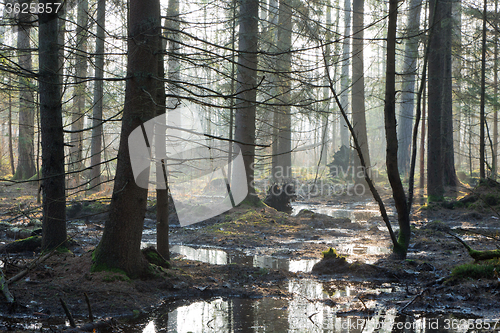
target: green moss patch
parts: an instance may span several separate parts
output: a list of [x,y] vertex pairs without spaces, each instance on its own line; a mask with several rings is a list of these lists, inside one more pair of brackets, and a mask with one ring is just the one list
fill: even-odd
[[491,279],[495,278],[495,272],[498,274],[500,271],[500,259],[494,259],[490,260],[483,261],[476,263],[470,263],[457,266],[452,270],[452,276],[459,278],[470,278],[474,279],[485,278]]
[[40,236],[32,236],[27,238],[19,240],[6,244],[0,248],[0,253],[11,253],[30,252],[34,251],[41,247],[42,237]]
[[144,249],[143,248],[142,252],[147,261],[152,264],[165,268],[170,268],[170,263],[166,260],[161,255],[154,247],[149,247]]

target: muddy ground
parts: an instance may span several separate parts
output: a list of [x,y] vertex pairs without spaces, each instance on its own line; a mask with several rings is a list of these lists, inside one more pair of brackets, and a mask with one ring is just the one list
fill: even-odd
[[[149,280],[131,280],[119,273],[104,272],[90,273],[92,250],[98,242],[103,229],[107,200],[99,201],[97,196],[85,200],[97,200],[78,208],[68,223],[68,233],[74,237],[70,253],[57,253],[37,266],[18,282],[9,287],[16,300],[16,306],[10,306],[2,299],[0,305],[4,320],[2,325],[11,327],[6,318],[29,318],[60,328],[65,319],[59,298],[64,300],[79,323],[87,322],[87,307],[83,293],[88,294],[94,316],[102,318],[110,317],[137,316],[150,311],[159,305],[182,299],[209,299],[214,296],[233,297],[291,297],[284,283],[292,278],[304,279],[354,281],[357,285],[369,284],[374,286],[389,283],[404,287],[397,299],[392,299],[388,304],[410,313],[452,312],[494,318],[500,313],[500,280],[496,278],[464,278],[451,275],[453,267],[473,261],[463,246],[446,233],[451,230],[476,250],[495,249],[499,246],[500,224],[495,202],[485,203],[480,200],[472,204],[440,205],[421,205],[421,195],[417,193],[412,222],[413,234],[410,249],[406,260],[397,260],[390,255],[390,238],[381,217],[368,215],[356,220],[332,217],[316,212],[314,208],[343,207],[361,212],[378,210],[371,197],[338,196],[333,198],[316,197],[296,204],[310,206],[293,217],[269,207],[238,207],[210,221],[187,228],[171,225],[170,244],[183,244],[198,247],[208,246],[226,250],[298,260],[303,259],[320,259],[323,252],[334,246],[347,260],[348,265],[327,265],[313,273],[251,267],[242,264],[214,265],[186,259],[173,253],[172,269],[157,269],[157,277]],[[40,211],[35,199],[36,189],[29,185],[7,186],[0,184],[1,243],[6,244],[17,238],[27,237],[40,228]],[[36,250],[17,254],[1,254],[7,279],[20,271],[21,267],[40,254]],[[154,240],[154,206],[145,221],[145,245]],[[369,311],[361,301],[350,310]],[[385,203],[392,203],[386,188],[382,191]],[[454,195],[457,199],[469,193],[465,190]],[[368,247],[388,250],[367,251]],[[393,226],[398,226],[392,211]]]

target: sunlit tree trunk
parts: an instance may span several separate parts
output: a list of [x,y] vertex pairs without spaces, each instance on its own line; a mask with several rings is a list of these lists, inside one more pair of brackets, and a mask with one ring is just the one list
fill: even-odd
[[453,0],[444,0],[446,14],[445,19],[441,22],[444,64],[443,71],[443,87],[442,116],[442,126],[443,166],[443,182],[445,186],[457,186],[459,182],[456,175],[455,164],[453,124],[453,107],[452,84],[452,3]]
[[[125,98],[117,166],[113,194],[110,206],[109,218],[106,222],[102,238],[94,253],[93,270],[105,270],[111,268],[121,269],[132,277],[142,276],[148,273],[148,265],[140,250],[143,226],[147,203],[147,189],[141,188],[136,184],[132,170],[128,145],[128,137],[133,130],[156,115],[156,103],[150,96],[156,96],[158,85],[157,81],[160,28],[160,5],[158,0],[129,0],[128,50],[127,74],[129,78],[126,83]],[[149,177],[149,167],[142,175]]]
[[418,45],[419,39],[418,34],[420,22],[420,15],[422,4],[422,0],[411,0],[408,7],[407,25],[407,29],[405,33],[406,39],[402,77],[402,87],[398,126],[398,141],[399,145],[398,158],[398,166],[401,173],[406,175],[408,173],[410,164],[411,139],[415,97],[415,86],[418,55]]
[[[75,84],[73,102],[73,106],[71,109],[71,130],[70,163],[70,170],[73,171],[81,170],[83,165],[83,132],[85,108],[86,87],[87,67],[87,40],[88,18],[88,0],[79,0],[77,10],[77,17],[75,57]],[[76,185],[79,185],[80,173],[75,174]]]
[[[45,11],[39,15],[39,87],[42,154],[43,203],[42,238],[42,249],[46,250],[54,248],[64,243],[66,239],[66,217],[65,210],[66,206],[65,191],[64,146],[60,81],[58,75],[59,66],[58,17],[57,13]],[[47,0],[39,1],[47,7]]]
[[[18,145],[18,159],[17,168],[13,178],[16,179],[27,179],[32,177],[36,172],[34,157],[34,123],[35,109],[33,89],[33,81],[30,73],[32,69],[32,60],[30,47],[30,32],[33,18],[31,14],[22,12],[18,14],[17,37],[17,45],[19,56],[19,64],[23,73],[19,78],[20,91],[19,98],[19,122]],[[21,1],[20,4],[29,4],[29,1]]]
[[[366,166],[369,168],[371,166],[369,152],[366,121],[365,108],[364,63],[363,55],[364,41],[364,25],[363,21],[364,15],[364,0],[353,0],[353,34],[352,57],[352,93],[351,97],[352,113],[352,123],[365,159]],[[363,177],[358,178],[357,175],[360,170],[361,166],[358,156],[355,158],[356,176],[355,182],[365,182]]]
[[486,124],[485,109],[485,100],[486,92],[485,81],[486,59],[486,44],[487,12],[487,2],[488,1],[484,0],[483,16],[482,39],[482,46],[481,69],[481,82],[480,105],[480,178],[483,179],[486,177],[485,164],[485,128]]
[[[351,37],[350,39],[351,29],[351,0],[345,0],[344,5],[344,33],[342,45],[342,63],[341,76],[340,99],[343,109],[348,113],[349,105],[348,93],[349,87],[349,66],[351,61],[350,56],[350,45]],[[347,126],[345,120],[341,116],[340,125],[340,137],[341,145],[346,145],[344,146],[349,147],[349,134]]]
[[[168,79],[173,82],[178,82],[180,78],[178,57],[180,49],[180,36],[178,32],[180,28],[179,13],[179,0],[169,0],[168,5],[166,22],[168,41]],[[169,247],[169,224],[168,226],[169,212],[168,185],[165,189],[157,187],[156,193],[157,197],[157,250],[165,259],[169,260],[170,256]],[[160,82],[157,97],[160,109],[159,114],[165,113],[166,109],[161,106],[167,103],[164,90],[164,84]],[[166,166],[162,165],[161,161],[157,161],[156,168],[156,174],[158,181],[162,180],[166,182],[164,178],[163,167],[166,172]],[[160,78],[164,76],[163,57],[160,57],[158,66]],[[166,156],[166,147],[162,145],[156,147],[159,156]],[[169,93],[174,95],[178,93],[178,90],[174,84],[169,85]],[[176,98],[169,98],[168,104],[169,108],[174,108],[177,102]],[[166,142],[165,138],[160,141]],[[163,130],[160,137],[164,135]]]
[[[8,111],[8,138],[9,156],[11,171],[11,172],[14,176],[15,171],[14,164],[13,143],[12,122],[12,92],[9,92],[9,97],[8,104],[9,102]],[[11,77],[9,73],[9,86],[12,86]]]
[[103,127],[102,123],[103,109],[103,88],[104,68],[105,22],[106,0],[98,0],[97,6],[96,29],[96,40],[95,73],[95,77],[93,97],[92,132],[91,145],[91,165],[92,167],[90,177],[91,177],[90,186],[91,189],[97,191],[100,189],[101,177],[101,163]]
[[[321,140],[322,140],[320,160],[321,165],[326,165],[328,159],[329,137],[328,133],[329,125],[329,115],[330,111],[329,106],[330,106],[328,82],[327,76],[326,74],[324,80],[323,97],[324,101],[321,115],[322,123],[322,136]],[[330,43],[331,39],[331,34],[327,31],[325,38],[326,45],[325,50],[325,54],[326,60],[329,64],[331,60],[331,47]],[[326,25],[327,29],[331,29],[332,27],[331,11],[330,0],[328,0],[326,6]]]
[[[498,26],[497,22],[498,16],[498,0],[495,0],[495,16],[494,47],[494,55],[493,72],[494,76],[493,81],[493,92],[494,100],[498,101],[498,37]],[[498,158],[498,103],[496,102],[493,105],[493,142],[492,165],[492,173],[494,180],[497,176]]]
[[[280,175],[278,171],[279,167],[278,161],[279,155],[278,151],[279,141],[280,115],[278,111],[278,107],[274,107],[272,111],[272,145],[271,149],[272,153],[271,168],[272,180],[277,182]],[[277,32],[279,12],[279,0],[269,0],[269,18],[270,24],[267,32],[270,46],[269,49],[272,52],[277,52]],[[278,96],[278,78],[277,73],[270,73],[270,80],[272,85],[271,90],[271,96]]]
[[282,179],[290,179],[292,175],[291,172],[291,109],[290,100],[291,78],[291,61],[292,33],[292,3],[288,0],[279,0],[279,7],[278,30],[278,52],[280,52],[277,63],[279,74],[279,96],[278,100],[281,105],[279,108],[280,117],[278,138],[278,163],[280,170]]
[[[461,30],[462,24],[462,16],[461,1],[454,1],[452,4],[452,17],[453,21],[452,30],[452,65],[453,89],[454,96],[461,96],[462,74],[462,34]],[[462,143],[464,139],[461,134],[463,126],[462,123],[465,119],[462,115],[461,107],[462,105],[460,97],[453,99],[454,132],[455,152],[459,152],[456,156],[456,165],[459,170],[463,163]]]

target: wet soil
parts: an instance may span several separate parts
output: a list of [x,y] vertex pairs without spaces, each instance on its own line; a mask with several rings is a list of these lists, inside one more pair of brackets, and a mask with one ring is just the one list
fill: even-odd
[[[310,268],[296,271],[275,266],[260,266],[250,259],[249,263],[227,262],[212,264],[188,259],[185,255],[172,253],[171,269],[158,269],[156,278],[145,280],[131,280],[119,273],[102,272],[94,273],[90,272],[92,250],[99,241],[104,224],[94,216],[105,218],[101,214],[86,218],[79,216],[68,222],[68,232],[76,242],[69,253],[58,253],[39,265],[20,281],[9,287],[16,299],[16,308],[8,307],[2,299],[0,306],[4,318],[28,316],[43,323],[45,328],[64,324],[64,313],[58,298],[64,299],[79,322],[85,322],[87,313],[84,292],[90,298],[94,315],[98,317],[138,316],[151,311],[161,304],[173,304],[182,300],[211,299],[218,297],[249,299],[261,297],[274,297],[282,299],[293,297],[293,290],[288,286],[293,281],[314,281],[333,284],[348,284],[361,291],[367,283],[372,286],[398,286],[398,292],[384,302],[384,306],[400,309],[412,302],[404,311],[408,313],[453,313],[481,316],[491,319],[498,317],[500,282],[495,279],[450,279],[451,270],[457,265],[472,262],[465,249],[445,232],[452,230],[476,250],[498,248],[499,241],[477,234],[482,233],[498,238],[500,231],[499,216],[493,211],[462,208],[448,209],[442,207],[416,206],[412,216],[413,234],[407,260],[397,260],[390,255],[390,239],[383,223],[377,212],[377,207],[370,197],[339,196],[334,199],[317,197],[312,201],[295,204],[294,217],[267,207],[238,207],[210,221],[184,228],[171,225],[170,243],[174,245],[216,249],[229,253],[237,251],[250,257],[263,256],[288,260],[320,260],[323,252],[332,247],[345,257],[349,265],[324,265],[325,269],[311,273]],[[12,241],[14,237],[23,237],[39,228],[39,211],[34,201],[33,188],[26,187],[1,187],[3,199],[0,204],[1,236],[3,244]],[[19,255],[3,254],[4,272],[8,278],[19,271],[19,267],[39,254],[35,251]],[[155,220],[146,219],[143,239],[144,247],[155,242]],[[354,302],[352,297],[334,299],[336,304],[348,304],[344,311],[367,311],[363,302]],[[386,203],[390,202],[388,189],[383,192]],[[11,233],[14,227],[25,233]],[[393,227],[397,227],[396,217],[392,216]],[[436,220],[444,221],[445,229],[439,224]],[[22,213],[24,209],[32,207],[28,213]],[[11,324],[4,320],[4,328]],[[309,210],[296,211],[306,206]],[[360,291],[355,294],[369,294]]]

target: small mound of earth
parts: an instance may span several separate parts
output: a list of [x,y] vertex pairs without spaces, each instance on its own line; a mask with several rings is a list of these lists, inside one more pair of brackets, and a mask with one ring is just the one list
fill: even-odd
[[421,229],[428,230],[440,231],[444,232],[448,232],[451,230],[450,226],[443,222],[439,220],[437,220],[429,222],[423,226],[422,227]]
[[365,277],[369,276],[373,278],[380,277],[382,278],[387,277],[389,272],[385,269],[372,265],[357,261],[353,263],[349,263],[344,257],[338,257],[336,258],[331,258],[323,259],[314,265],[312,269],[312,273],[320,275],[341,274],[346,274],[360,276]]
[[336,218],[325,214],[317,213],[307,209],[302,209],[296,216],[296,218],[302,219],[304,223],[309,225],[314,228],[338,228],[359,229],[363,227],[360,224],[354,223],[348,218]]

